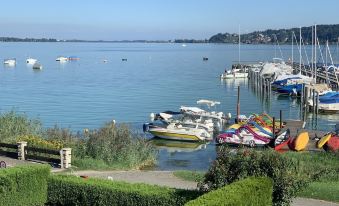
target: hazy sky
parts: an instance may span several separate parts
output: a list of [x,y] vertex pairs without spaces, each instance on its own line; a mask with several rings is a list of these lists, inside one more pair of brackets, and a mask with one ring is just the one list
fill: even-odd
[[315,23],[320,24],[339,24],[339,0],[230,0],[124,0],[57,0],[53,1],[49,0],[5,0],[1,2],[0,23],[0,36],[30,37],[39,38],[44,37],[49,38],[66,39],[109,40],[134,40],[138,39],[155,40],[167,40],[179,38],[190,38],[201,39],[208,38],[214,34],[228,32],[238,32],[238,25],[240,24],[242,33],[271,28],[287,28],[303,26],[309,26]]

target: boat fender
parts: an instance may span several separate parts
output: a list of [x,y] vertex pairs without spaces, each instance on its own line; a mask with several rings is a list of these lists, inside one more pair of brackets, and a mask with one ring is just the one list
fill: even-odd
[[152,123],[155,119],[155,115],[156,114],[152,113],[150,115],[150,120]]

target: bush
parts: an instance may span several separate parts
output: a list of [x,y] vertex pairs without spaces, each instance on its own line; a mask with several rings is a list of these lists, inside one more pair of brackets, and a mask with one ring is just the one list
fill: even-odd
[[18,136],[27,135],[35,135],[40,134],[41,130],[41,124],[39,120],[29,119],[26,115],[15,113],[17,112],[11,111],[10,112],[4,113],[0,115],[0,142],[7,142],[11,143],[15,142]]
[[16,205],[20,206],[25,205],[44,205],[47,200],[47,179],[49,175],[50,171],[49,166],[43,165],[27,165],[23,166],[19,166],[11,168],[5,169],[0,170],[0,205]]
[[185,206],[198,206],[202,205],[217,206],[223,205],[224,206],[234,206],[243,205],[259,206],[272,205],[272,192],[273,188],[272,184],[272,180],[268,178],[255,178],[251,177],[236,182],[205,194],[192,201],[188,202]]
[[271,150],[266,151],[244,150],[239,150],[235,153],[231,153],[229,149],[225,146],[221,146],[217,152],[217,158],[212,164],[208,172],[206,173],[204,181],[200,185],[200,190],[207,190],[207,191],[219,188],[250,176],[256,176],[260,177],[263,176],[272,178],[273,182],[273,205],[289,205],[292,199],[302,187],[306,186],[308,178],[299,172],[299,163],[297,160],[289,158]]
[[49,178],[48,189],[48,204],[51,205],[98,205],[102,206],[127,205],[131,206],[136,205],[158,205],[156,206],[166,205],[170,206],[175,205],[183,205],[187,202],[197,197],[200,193],[196,191],[178,190],[165,187],[147,185],[145,184],[135,184],[91,178],[85,179],[73,176],[52,176]]
[[145,164],[153,164],[155,160],[156,151],[153,145],[148,142],[143,138],[137,137],[133,137],[131,132],[127,125],[123,124],[119,125],[112,123],[107,123],[101,128],[97,131],[93,131],[88,134],[89,138],[86,144],[86,156],[95,159],[102,160],[108,164],[113,166],[118,165],[123,168],[132,168],[139,167]]

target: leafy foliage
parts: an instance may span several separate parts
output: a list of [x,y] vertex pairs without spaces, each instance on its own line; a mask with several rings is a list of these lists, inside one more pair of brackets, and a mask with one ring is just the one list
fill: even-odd
[[[278,42],[283,44],[292,42],[292,32],[294,32],[298,41],[299,41],[299,28],[294,28],[290,29],[284,29],[274,30],[270,29],[263,31],[257,31],[245,34],[241,34],[241,43],[258,44],[270,44]],[[325,43],[328,39],[330,43],[334,43],[338,41],[339,31],[339,24],[335,24],[333,25],[317,25],[317,35],[321,43]],[[209,40],[210,43],[237,43],[239,38],[238,34],[220,33],[212,36]],[[303,41],[307,44],[311,44],[312,40],[312,27],[302,27],[302,35]]]
[[250,176],[269,177],[273,179],[273,201],[274,205],[288,205],[293,197],[295,197],[297,192],[307,184],[308,177],[303,174],[299,171],[299,162],[295,160],[282,155],[274,151],[269,151],[241,150],[231,153],[228,147],[222,146],[218,150],[216,159],[212,164],[208,172],[205,176],[204,182],[200,184],[200,189],[208,191],[219,188]]
[[64,176],[59,175],[50,177],[48,187],[48,205],[99,205],[103,206],[108,205],[112,206],[117,205],[127,205],[131,206],[136,205],[159,205],[157,206],[166,205],[183,205],[188,201],[197,197],[200,193],[196,191],[180,190],[172,189],[165,187],[155,186],[143,184],[133,184],[121,182],[91,178],[85,179],[73,176]]
[[47,200],[47,180],[50,172],[50,168],[45,165],[26,165],[24,166],[19,166],[11,168],[0,170],[0,205],[44,205]]
[[16,140],[19,136],[28,135],[36,135],[40,134],[41,130],[41,122],[38,120],[33,119],[29,119],[26,115],[22,114],[20,114],[14,111],[9,111],[11,112],[4,113],[0,115],[0,142],[8,142],[12,143],[16,141]]
[[255,206],[259,206],[272,205],[272,192],[273,188],[272,184],[272,180],[268,178],[256,178],[250,177],[243,180],[238,181],[231,184],[205,194],[194,200],[193,200],[184,205],[187,206],[198,206],[202,205],[217,206],[222,205],[227,206],[248,205]]

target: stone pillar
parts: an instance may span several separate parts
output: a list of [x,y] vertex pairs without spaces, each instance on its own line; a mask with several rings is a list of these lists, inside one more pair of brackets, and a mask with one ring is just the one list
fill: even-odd
[[66,168],[66,169],[71,167],[71,148],[62,148],[60,151],[61,164],[61,168]]
[[20,160],[24,160],[26,159],[25,156],[26,153],[25,148],[27,146],[27,142],[23,141],[17,143],[18,149],[18,159]]

